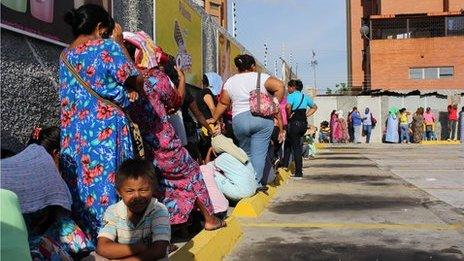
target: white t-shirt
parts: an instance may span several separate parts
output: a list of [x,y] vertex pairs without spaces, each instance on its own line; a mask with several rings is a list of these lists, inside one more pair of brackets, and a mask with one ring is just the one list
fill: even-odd
[[[228,93],[232,102],[232,116],[234,117],[239,114],[250,110],[249,97],[252,90],[256,89],[257,77],[258,73],[254,72],[249,72],[245,73],[240,73],[233,76],[228,79],[224,85],[224,88]],[[271,76],[265,73],[261,73],[260,89],[262,93],[268,92],[267,91],[264,86],[265,83]]]

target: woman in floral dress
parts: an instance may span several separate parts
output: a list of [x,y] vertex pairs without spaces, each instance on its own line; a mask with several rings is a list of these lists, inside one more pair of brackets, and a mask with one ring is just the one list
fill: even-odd
[[160,176],[160,184],[163,191],[163,201],[170,213],[170,225],[179,225],[187,222],[191,212],[195,207],[199,208],[205,219],[205,230],[214,230],[226,225],[213,216],[213,209],[203,177],[198,164],[189,154],[182,144],[181,140],[176,136],[174,128],[168,120],[168,111],[175,111],[182,105],[182,99],[179,93],[185,91],[185,82],[183,73],[176,67],[179,77],[179,92],[173,87],[168,76],[158,68],[157,60],[152,58],[159,56],[151,39],[144,32],[132,33],[124,33],[126,45],[138,68],[144,71],[144,78],[143,93],[140,98],[130,109],[131,118],[139,124],[144,140],[147,158],[152,161]]
[[[120,163],[129,158],[133,157],[133,151],[128,122],[123,112],[118,109],[102,103],[77,81],[75,76],[67,69],[64,63],[60,61],[59,77],[60,81],[61,121],[61,153],[63,177],[67,182],[73,197],[73,206],[72,211],[75,219],[91,239],[95,241],[98,231],[101,226],[102,216],[108,206],[118,201],[117,193],[114,186],[115,172]],[[67,13],[64,20],[71,26],[76,39],[64,52],[64,57],[76,70],[98,95],[117,104],[124,109],[130,104],[129,94],[124,85],[130,86],[135,89],[138,72],[119,44],[115,41],[107,38],[112,34],[115,39],[122,43],[122,33],[119,25],[115,25],[114,21],[102,7],[88,4]]]

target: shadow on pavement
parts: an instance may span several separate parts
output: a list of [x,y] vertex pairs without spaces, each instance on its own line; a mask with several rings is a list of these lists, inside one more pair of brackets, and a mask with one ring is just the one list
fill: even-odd
[[304,177],[304,179],[308,180],[312,180],[326,182],[362,182],[377,181],[381,181],[389,179],[394,179],[390,176],[380,175],[366,175],[346,174],[327,174],[323,175],[309,175]]
[[378,165],[374,164],[354,164],[336,163],[318,163],[314,164],[309,164],[308,167],[321,168],[350,168],[375,167]]
[[336,243],[314,242],[315,240],[309,237],[304,237],[298,242],[294,242],[290,243],[279,237],[267,238],[264,242],[258,242],[248,246],[247,250],[239,254],[239,260],[308,260],[328,260],[357,261],[411,261],[434,260],[452,261],[463,260],[464,256],[460,250],[455,247],[434,251],[430,250],[425,251],[418,249],[405,247],[401,248],[391,248],[387,246],[377,245],[363,245]]
[[284,202],[277,202],[268,209],[272,212],[280,214],[298,214],[310,212],[330,212],[352,210],[359,211],[357,210],[374,209],[392,209],[400,207],[413,206],[420,206],[421,204],[420,200],[416,198],[402,197],[389,197],[372,195],[352,194],[343,194],[340,193],[336,194],[329,194],[325,195],[321,194],[317,195],[311,194],[305,194],[296,198],[287,200]]
[[367,158],[360,156],[339,156],[340,154],[336,154],[339,155],[335,157],[325,157],[322,159],[327,160],[364,160]]

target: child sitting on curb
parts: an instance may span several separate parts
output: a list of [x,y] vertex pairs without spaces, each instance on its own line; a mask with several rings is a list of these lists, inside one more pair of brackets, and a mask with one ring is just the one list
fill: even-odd
[[122,163],[117,172],[116,179],[116,188],[122,200],[108,208],[105,213],[104,220],[104,226],[100,231],[98,237],[97,254],[104,258],[111,259],[138,260],[156,260],[166,258],[167,256],[171,233],[169,219],[169,212],[165,206],[152,197],[154,191],[158,190],[158,186],[155,175],[155,171],[150,162],[142,160],[131,159]]

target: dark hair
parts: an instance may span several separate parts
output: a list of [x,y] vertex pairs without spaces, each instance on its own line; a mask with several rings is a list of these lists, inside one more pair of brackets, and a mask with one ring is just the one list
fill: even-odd
[[119,189],[123,182],[128,179],[136,179],[140,177],[145,177],[149,179],[153,184],[153,188],[157,188],[158,183],[155,177],[156,176],[154,167],[150,161],[139,159],[128,159],[121,164],[118,168],[116,175],[115,184],[116,188]]
[[170,79],[174,84],[177,87],[179,84],[179,77],[175,67],[177,65],[174,57],[171,57],[166,63],[162,65],[164,67],[164,71],[165,73]]
[[423,107],[419,107],[416,112],[416,114],[418,114],[423,115],[424,113],[424,108]]
[[403,108],[398,111],[401,113],[402,113],[406,111],[406,108]]
[[109,37],[114,29],[115,23],[113,19],[110,15],[102,6],[98,5],[91,4],[87,4],[82,6],[77,9],[73,9],[67,12],[64,16],[64,21],[72,27],[72,31],[74,36],[76,37],[80,35],[88,35],[92,34],[99,24],[104,28],[108,29],[107,34],[105,38]]
[[135,62],[135,54],[137,49],[136,46],[131,43],[127,41],[124,41],[124,45],[131,59]]
[[7,149],[3,149],[2,147],[0,154],[0,159],[2,159],[14,156],[15,155],[17,154],[11,150]]
[[209,80],[206,74],[203,74],[203,77],[202,82],[204,86],[208,86],[209,87],[210,85]]
[[303,89],[303,84],[301,80],[296,80],[296,86],[295,86],[298,91],[302,91]]
[[254,60],[253,56],[246,54],[242,54],[244,55],[239,55],[235,57],[234,62],[239,72],[243,72],[251,70],[252,66],[256,65],[255,58]]
[[56,149],[56,151],[60,151],[60,128],[56,127],[47,127],[43,128],[35,128],[30,137],[29,142],[28,140],[28,145],[33,144],[37,144],[43,146],[49,154],[52,154]]
[[292,87],[296,87],[297,85],[296,80],[290,80],[288,83],[289,88],[291,86]]

